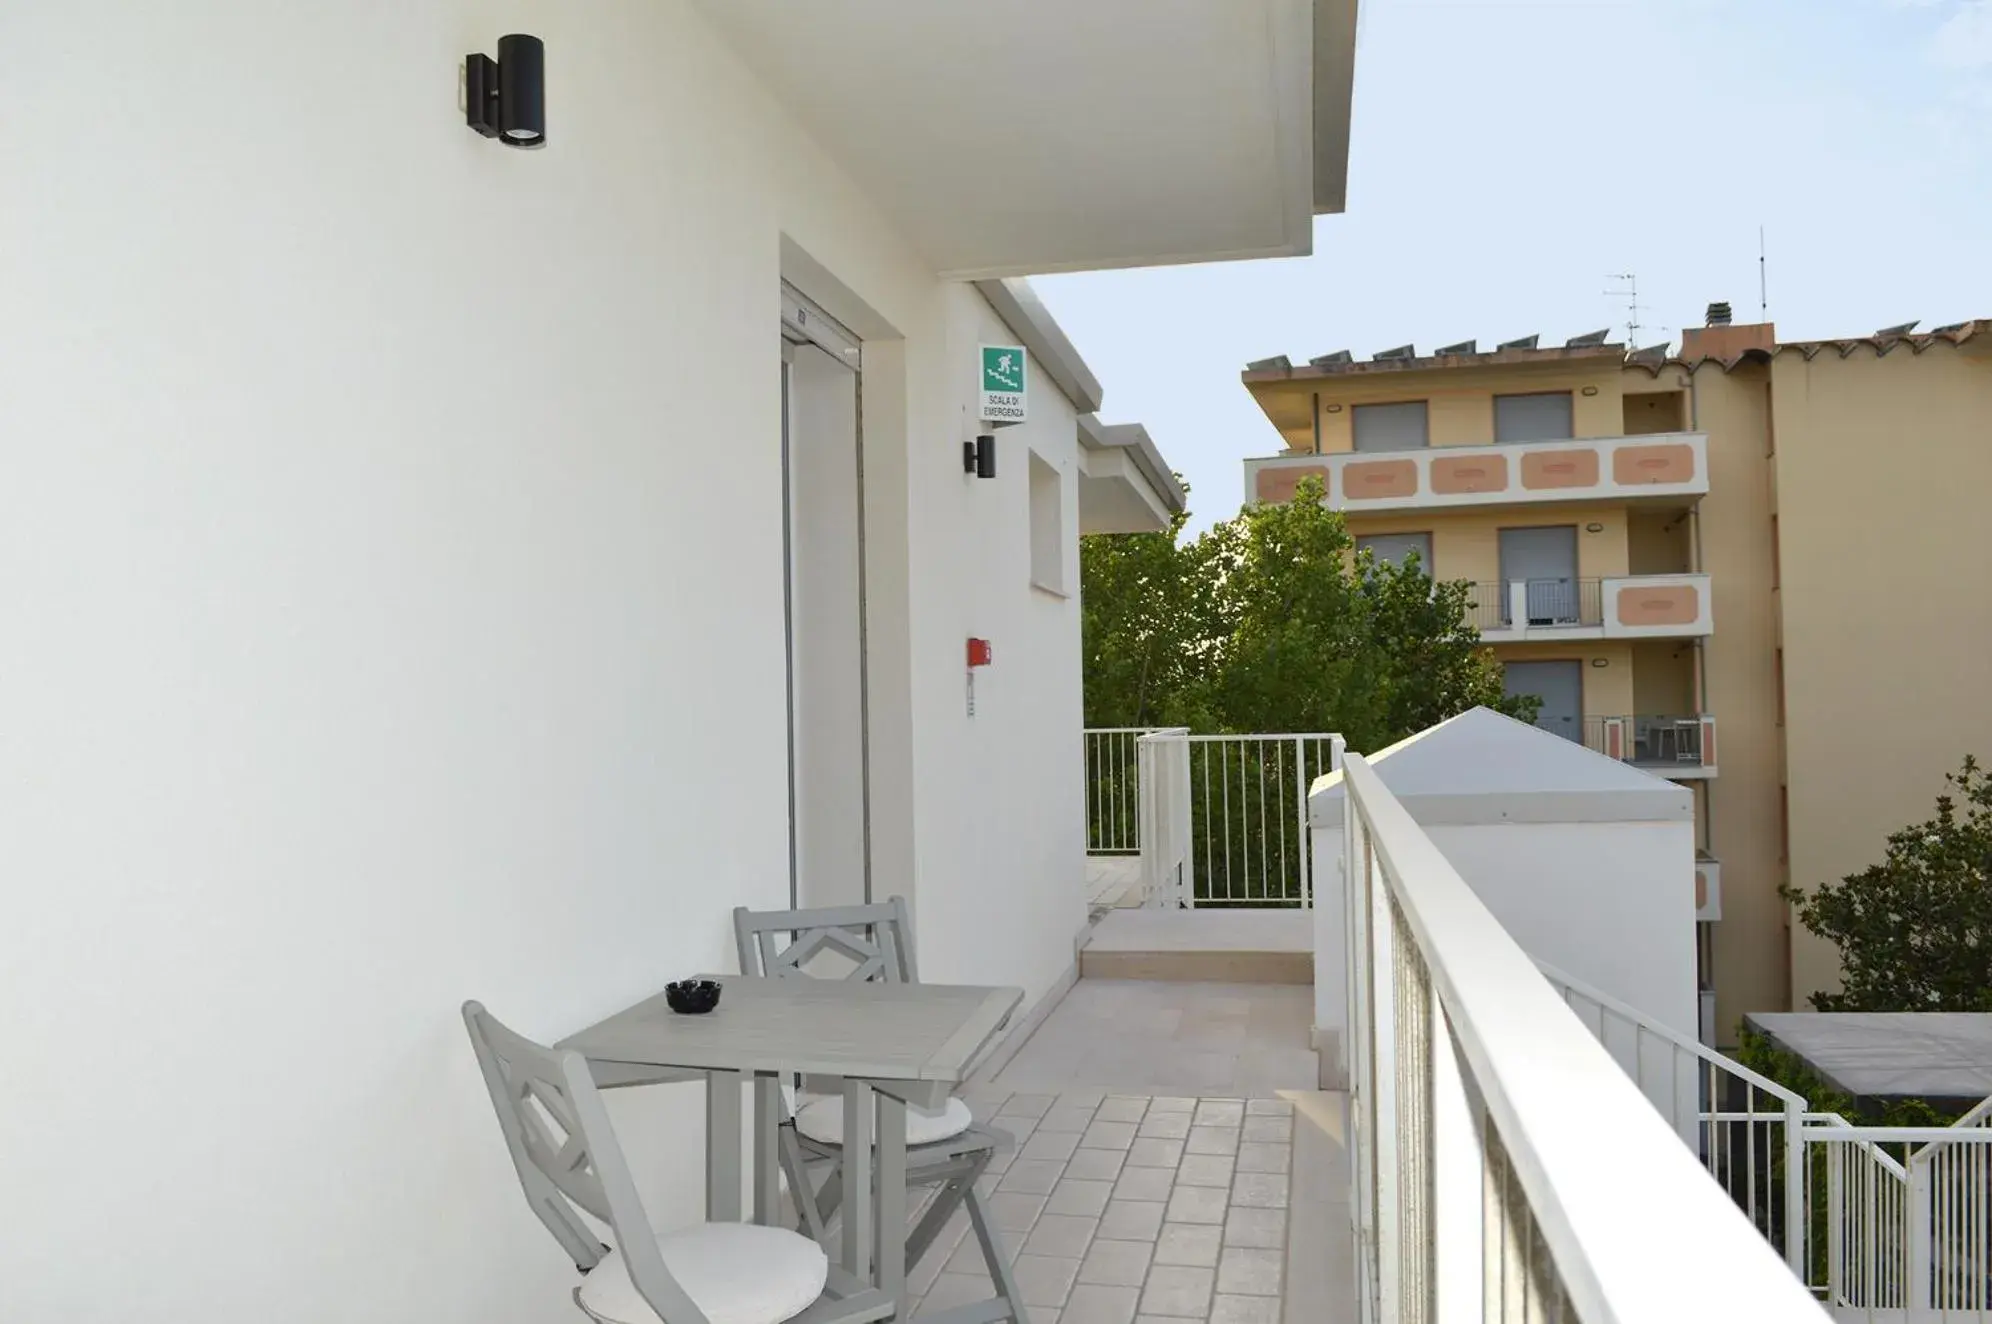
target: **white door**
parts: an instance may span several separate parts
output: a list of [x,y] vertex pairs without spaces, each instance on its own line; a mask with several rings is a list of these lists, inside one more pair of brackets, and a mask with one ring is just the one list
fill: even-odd
[[789,684],[788,814],[792,905],[804,907],[859,905],[870,899],[869,797],[864,609],[864,560],[858,341],[785,286],[782,304],[783,412],[783,497],[786,514],[785,578]]

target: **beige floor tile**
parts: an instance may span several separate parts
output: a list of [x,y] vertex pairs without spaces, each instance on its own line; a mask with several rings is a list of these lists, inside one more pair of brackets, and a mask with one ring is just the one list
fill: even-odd
[[1228,1246],[1238,1246],[1275,1249],[1282,1248],[1286,1245],[1286,1211],[1282,1209],[1250,1208],[1233,1207],[1229,1212],[1224,1224],[1224,1243]]
[[1159,1233],[1162,1224],[1165,1205],[1161,1203],[1113,1200],[1109,1202],[1096,1235],[1104,1239],[1154,1241]]
[[1018,1161],[1053,1161],[1063,1164],[1079,1146],[1080,1133],[1046,1131],[1041,1126],[1018,1152]]
[[1291,1166],[1291,1146],[1258,1142],[1241,1142],[1237,1157],[1237,1171],[1245,1173],[1288,1173]]
[[1191,1129],[1185,1143],[1185,1152],[1189,1154],[1204,1154],[1235,1155],[1240,1141],[1240,1129],[1235,1126],[1214,1126],[1195,1125]]
[[1098,1218],[1053,1213],[1049,1208],[1037,1221],[1022,1248],[1023,1254],[1075,1259],[1082,1256],[1091,1242],[1098,1223]]
[[998,1192],[985,1198],[992,1224],[1006,1231],[1027,1232],[1043,1211],[1049,1195],[1012,1192]]
[[1210,1269],[1186,1266],[1156,1266],[1151,1270],[1138,1306],[1142,1313],[1201,1320],[1207,1318],[1214,1285],[1214,1272]]
[[1036,1130],[1039,1118],[1020,1114],[1003,1113],[993,1118],[990,1124],[994,1129],[1004,1132],[1020,1145],[1026,1142]]
[[1114,1191],[1114,1183],[1103,1181],[1089,1181],[1066,1178],[1054,1190],[1047,1205],[1046,1214],[1075,1215],[1096,1218],[1102,1214]]
[[1222,1225],[1225,1220],[1229,1192],[1220,1187],[1179,1186],[1173,1192],[1167,1208],[1167,1221],[1199,1224]]
[[1286,1208],[1288,1201],[1288,1176],[1284,1173],[1240,1173],[1234,1179],[1232,1190],[1232,1203],[1241,1208]]
[[1032,1307],[1061,1308],[1074,1284],[1080,1264],[1078,1258],[1059,1258],[1025,1254],[1017,1257],[1014,1263],[1014,1271],[1024,1303]]
[[1242,1129],[1242,1139],[1249,1142],[1290,1143],[1292,1125],[1290,1117],[1260,1116],[1247,1116]]
[[1153,1257],[1155,1263],[1214,1268],[1219,1261],[1223,1228],[1218,1226],[1164,1222]]
[[1166,1202],[1174,1186],[1177,1174],[1175,1169],[1164,1167],[1128,1167],[1121,1173],[1113,1191],[1113,1199]]
[[1089,1108],[1069,1107],[1062,1102],[1044,1116],[1037,1128],[1038,1132],[1082,1133],[1094,1118],[1094,1111]]
[[1129,1166],[1158,1167],[1174,1168],[1179,1164],[1184,1153],[1185,1141],[1157,1138],[1137,1138],[1128,1149],[1126,1161]]
[[[944,1272],[949,1273],[987,1276],[987,1267],[979,1238],[971,1233],[960,1240],[945,1263]],[[994,1231],[1004,1254],[1012,1258],[1022,1250],[1028,1236],[1026,1232],[1000,1229]]]
[[1213,1300],[1210,1324],[1282,1324],[1282,1301],[1277,1297],[1242,1296],[1219,1293]]
[[1096,1113],[1096,1119],[1102,1121],[1139,1123],[1144,1117],[1148,1104],[1147,1097],[1123,1096],[1111,1096],[1102,1102]]
[[1136,1135],[1140,1137],[1183,1139],[1188,1136],[1192,1123],[1192,1115],[1187,1112],[1151,1112],[1141,1121]]
[[1078,1281],[1083,1283],[1130,1287],[1138,1287],[1145,1281],[1154,1247],[1150,1242],[1118,1240],[1099,1240],[1092,1243],[1081,1268]]
[[939,1314],[954,1307],[990,1299],[995,1293],[988,1277],[949,1273],[941,1276],[922,1299],[919,1312],[930,1316]]
[[1149,1110],[1150,1116],[1160,1113],[1193,1113],[1198,1102],[1195,1098],[1160,1096],[1150,1099]]
[[1234,1159],[1225,1155],[1208,1155],[1192,1154],[1185,1157],[1177,1172],[1177,1185],[1229,1187],[1233,1178]]
[[1291,1117],[1293,1109],[1292,1105],[1288,1100],[1278,1099],[1268,1100],[1255,1099],[1246,1101],[1246,1114],[1250,1116],[1268,1116]]
[[1125,1151],[1129,1149],[1135,1138],[1137,1124],[1133,1122],[1124,1122],[1095,1120],[1085,1132],[1081,1143],[1084,1147]]
[[1098,1149],[1082,1149],[1075,1152],[1066,1165],[1066,1179],[1111,1181],[1121,1175],[1127,1156],[1121,1151]]
[[1223,1251],[1218,1270],[1217,1290],[1229,1294],[1279,1296],[1285,1257],[1285,1250],[1230,1247]]
[[1199,1126],[1219,1126],[1236,1127],[1242,1124],[1245,1114],[1245,1105],[1243,1100],[1205,1099],[1199,1100],[1195,1113],[1195,1124]]
[[1061,1161],[1047,1160],[1028,1160],[1020,1158],[1013,1163],[997,1183],[997,1191],[1048,1195],[1063,1177],[1065,1164]]
[[[1070,1293],[1057,1324],[1132,1324],[1139,1296],[1138,1287],[1091,1284],[1080,1282]],[[1040,1312],[1031,1311],[1031,1324],[1040,1324]]]

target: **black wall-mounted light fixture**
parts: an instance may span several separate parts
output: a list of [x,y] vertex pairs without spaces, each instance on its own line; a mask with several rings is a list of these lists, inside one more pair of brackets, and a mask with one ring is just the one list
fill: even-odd
[[544,44],[538,37],[512,33],[499,38],[497,60],[475,52],[465,59],[466,117],[469,126],[484,136],[496,138],[511,148],[538,148],[546,142],[545,125]]
[[994,478],[996,474],[995,438],[993,434],[983,434],[963,443],[964,471],[979,478]]

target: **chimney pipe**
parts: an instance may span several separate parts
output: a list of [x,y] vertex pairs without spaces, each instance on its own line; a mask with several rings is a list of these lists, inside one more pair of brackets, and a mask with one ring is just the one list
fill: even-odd
[[1707,306],[1706,315],[1706,324],[1711,327],[1731,325],[1733,318],[1731,306],[1727,301],[1722,302],[1712,302]]

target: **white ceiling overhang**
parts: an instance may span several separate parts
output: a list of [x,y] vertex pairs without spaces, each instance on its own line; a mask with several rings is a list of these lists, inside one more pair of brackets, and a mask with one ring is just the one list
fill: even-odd
[[844,0],[837,4],[799,4],[791,0],[698,0],[703,11],[750,68],[889,215],[943,276],[966,278],[1308,253],[1313,215],[1344,206],[1356,0],[1012,0],[1001,6],[921,0]]
[[1160,532],[1169,528],[1175,515],[1184,508],[1186,495],[1141,424],[1104,425],[1091,415],[1078,419],[1080,447],[1078,464],[1080,533],[1085,534]]

